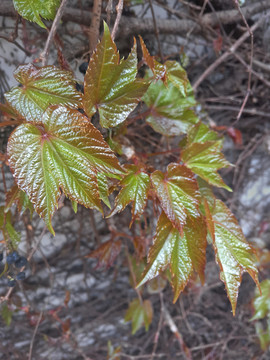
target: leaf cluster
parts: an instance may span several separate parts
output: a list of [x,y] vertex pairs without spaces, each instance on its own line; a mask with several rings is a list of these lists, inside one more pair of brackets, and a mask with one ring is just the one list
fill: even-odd
[[[216,186],[231,191],[230,187],[226,185],[218,171],[230,165],[222,153],[222,138],[201,121],[195,111],[196,102],[185,71],[177,61],[166,61],[163,65],[150,55],[142,39],[140,39],[144,63],[150,68],[144,77],[139,79],[136,41],[127,59],[121,59],[106,24],[104,24],[104,34],[91,58],[84,80],[84,94],[76,91],[75,80],[72,74],[53,66],[37,67],[31,64],[19,66],[14,75],[20,85],[10,90],[6,95],[6,107],[10,110],[11,118],[21,122],[9,138],[7,152],[9,165],[17,185],[8,193],[6,209],[15,201],[21,210],[33,206],[36,212],[42,217],[53,234],[52,217],[57,208],[61,194],[78,204],[104,213],[103,203],[111,207],[109,195],[113,192],[117,192],[113,206],[107,216],[111,217],[122,211],[131,204],[131,225],[144,217],[146,208],[151,200],[154,206],[157,222],[153,243],[149,250],[147,264],[139,282],[138,287],[169,269],[169,279],[173,288],[175,302],[196,270],[203,283],[206,260],[207,236],[212,244],[220,270],[220,278],[224,282],[234,313],[243,272],[248,272],[258,285],[258,279],[251,246],[247,243],[236,219],[223,202],[215,198],[211,187]],[[134,110],[140,120],[149,125],[158,136],[179,137],[179,158],[161,169],[156,169],[148,160],[149,156],[141,156],[136,150],[127,160],[124,155],[119,159],[104,139],[99,129],[92,124],[91,120],[94,115],[99,118],[99,126],[108,130],[112,134],[127,128]],[[134,320],[128,312],[126,319],[133,321],[133,333],[144,323],[148,328],[152,316],[149,303],[135,300],[131,303],[130,312],[138,314]],[[112,239],[91,255],[98,258],[101,265],[110,266],[120,251],[120,242]],[[35,21],[40,22],[38,13]],[[42,17],[48,16],[39,12]]]

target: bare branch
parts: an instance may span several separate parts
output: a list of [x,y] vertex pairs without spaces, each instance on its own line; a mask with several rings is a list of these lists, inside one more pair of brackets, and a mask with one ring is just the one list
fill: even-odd
[[120,21],[122,15],[123,7],[123,2],[124,2],[123,0],[119,0],[117,7],[116,5],[117,15],[114,25],[111,35],[111,36],[114,41],[116,33],[118,29]]
[[45,46],[44,51],[41,53],[40,58],[42,62],[42,66],[43,66],[47,65],[48,61],[48,59],[49,49],[53,40],[58,26],[64,11],[67,0],[62,0],[60,7],[59,7],[56,15],[49,33]]
[[102,0],[94,0],[92,16],[91,25],[89,31],[89,45],[90,55],[92,54],[96,47],[98,42],[99,36],[100,21],[101,15],[102,4]]
[[[203,26],[209,26],[213,27],[218,24],[218,20],[224,24],[234,23],[238,21],[242,18],[240,13],[236,10],[233,9],[204,15],[201,19],[200,24],[188,19],[178,20],[168,19],[170,20],[156,19],[157,25],[160,33],[165,34],[170,34],[181,35],[186,34],[194,26],[193,33],[197,34],[201,32]],[[130,36],[132,34],[144,34],[154,31],[153,19],[147,18],[142,20],[137,18],[127,17],[123,15],[121,19],[120,27],[119,31],[126,36]],[[82,11],[79,9],[67,7],[65,8],[62,20],[67,22],[69,21],[83,25],[89,26],[89,20],[92,16],[92,13],[88,11]],[[246,6],[242,8],[242,13],[245,17],[247,19],[270,8],[270,0],[263,0],[254,4]],[[16,17],[16,12],[9,0],[3,0],[0,4],[0,15]],[[105,16],[101,16],[104,20]]]

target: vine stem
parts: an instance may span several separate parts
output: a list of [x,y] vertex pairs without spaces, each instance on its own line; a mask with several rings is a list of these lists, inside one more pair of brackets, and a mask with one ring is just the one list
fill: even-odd
[[114,40],[116,35],[116,33],[118,29],[120,21],[122,14],[123,8],[123,4],[124,0],[119,0],[118,5],[116,7],[117,14],[116,18],[111,35],[112,40]]
[[101,14],[102,4],[102,0],[94,0],[93,6],[93,10],[91,23],[89,31],[89,46],[90,56],[93,53],[97,45],[99,37],[99,31]]
[[45,47],[43,51],[40,56],[40,58],[42,62],[42,66],[43,66],[47,65],[48,61],[48,59],[49,49],[54,38],[56,31],[57,28],[64,12],[65,7],[68,0],[62,0],[55,17],[46,42]]

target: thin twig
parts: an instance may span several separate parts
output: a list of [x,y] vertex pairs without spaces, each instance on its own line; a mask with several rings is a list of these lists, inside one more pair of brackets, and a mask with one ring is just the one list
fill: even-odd
[[101,16],[102,4],[102,0],[94,0],[93,7],[92,18],[90,27],[89,32],[89,47],[90,55],[92,55],[92,54],[96,48],[98,42],[99,36],[100,20]]
[[118,5],[116,7],[117,14],[116,18],[111,35],[111,36],[113,40],[115,39],[116,33],[118,29],[121,17],[122,16],[123,6],[124,1],[123,0],[119,0]]
[[153,21],[155,32],[156,37],[158,45],[159,53],[160,57],[162,61],[163,63],[164,61],[163,54],[162,50],[161,45],[159,34],[159,30],[156,21],[156,19],[153,6],[152,0],[148,0],[149,2],[150,7]]
[[189,349],[184,342],[184,341],[172,317],[167,309],[164,304],[164,315],[166,322],[170,329],[173,334],[174,334],[178,341],[181,349],[186,356],[187,359],[192,360],[191,353]]
[[248,24],[246,19],[239,5],[239,4],[238,0],[234,0],[235,5],[238,10],[250,36],[250,43],[251,47],[250,54],[250,62],[248,72],[248,83],[246,95],[244,99],[243,103],[240,109],[235,122],[238,122],[240,119],[247,102],[250,95],[251,89],[252,69],[253,64],[254,52],[254,39],[253,32]]
[[164,317],[164,306],[163,295],[162,291],[159,292],[160,300],[160,316],[157,330],[155,334],[154,341],[154,345],[150,360],[154,360],[154,359],[156,355],[156,351],[160,334],[161,329]]
[[[199,86],[213,71],[231,55],[235,52],[242,43],[250,36],[250,32],[246,31],[228,50],[224,53],[213,63],[209,66],[195,82],[192,86],[194,91],[196,91]],[[265,18],[269,16],[269,13],[261,17],[250,29],[253,32],[258,28],[265,19]]]
[[42,66],[43,66],[47,65],[48,61],[48,57],[49,49],[53,40],[58,26],[62,16],[64,12],[65,6],[67,2],[67,0],[62,0],[55,17],[51,28],[45,45],[44,51],[41,53],[40,58],[42,62]]
[[16,41],[11,38],[8,37],[3,35],[0,35],[0,38],[5,40],[11,43],[12,43],[22,51],[28,56],[32,55],[31,54],[31,52],[26,49],[22,46]]
[[32,354],[33,350],[34,342],[37,332],[39,326],[42,319],[43,313],[42,311],[41,311],[36,325],[34,331],[31,341],[30,346],[28,360],[31,360],[32,358]]
[[106,19],[107,24],[110,28],[111,16],[111,15],[113,11],[113,0],[108,0],[108,3],[106,9],[107,18]]

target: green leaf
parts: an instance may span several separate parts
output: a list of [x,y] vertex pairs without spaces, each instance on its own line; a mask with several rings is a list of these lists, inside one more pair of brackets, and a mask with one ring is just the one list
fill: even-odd
[[192,172],[184,166],[174,163],[168,165],[167,173],[165,174],[157,170],[151,176],[151,180],[156,194],[161,204],[162,209],[175,227],[182,233],[188,214],[194,217],[200,216],[198,210],[200,196],[197,183]]
[[152,126],[155,131],[167,136],[175,136],[187,132],[191,127],[193,125],[198,122],[198,119],[191,107],[196,104],[195,100],[193,96],[188,96],[184,97],[179,90],[170,80],[166,87],[160,79],[156,82],[152,82],[143,98],[143,100],[149,108],[150,114],[147,118],[148,124]]
[[108,183],[106,175],[103,173],[99,172],[98,174],[97,172],[97,180],[99,192],[100,198],[111,210],[111,205],[108,196],[109,194]]
[[101,41],[97,46],[96,50],[92,55],[85,77],[84,87],[85,91],[83,99],[84,109],[89,118],[98,110],[100,118],[100,122],[103,127],[113,127],[123,122],[132,111],[133,111],[148,87],[148,83],[136,78],[137,72],[137,58],[136,43],[134,43],[133,49],[126,60],[121,60],[115,44],[111,38],[108,26],[104,22],[104,34]]
[[77,108],[81,106],[81,93],[78,92],[75,87],[75,81],[71,72],[64,71],[59,69],[54,66],[47,66],[39,68],[31,64],[19,66],[14,73],[15,79],[23,86],[19,87],[15,87],[5,94],[6,99],[11,106],[28,121],[38,123],[44,111],[51,105],[61,104],[73,108]]
[[214,236],[211,234],[217,262],[221,271],[220,278],[225,284],[228,296],[232,306],[232,309],[234,316],[236,307],[239,287],[241,283],[243,272],[248,272],[256,284],[260,288],[254,256],[254,252],[250,245],[246,241],[241,229],[238,224],[237,220],[223,202],[217,199],[216,201],[215,207],[212,212],[212,220],[208,217],[207,222],[212,221],[214,226]]
[[39,215],[43,217],[50,231],[54,233],[51,223],[52,216],[57,207],[59,197],[61,193],[60,188],[68,198],[90,208],[95,208],[102,211],[99,195],[96,172],[108,172],[118,174],[123,173],[117,159],[103,139],[101,133],[91,124],[87,118],[78,111],[60,106],[52,106],[46,110],[39,124],[25,123],[16,128],[9,139],[8,150],[9,164],[18,185],[29,197]]
[[187,224],[184,229],[184,234],[182,237],[178,231],[167,217],[163,211],[158,221],[156,233],[153,246],[150,249],[148,256],[148,264],[141,281],[138,285],[138,287],[157,276],[169,266],[172,277],[172,286],[174,290],[174,302],[175,302],[185,287],[195,268],[203,281],[204,275],[206,243],[206,227],[202,217],[188,219]]
[[132,321],[132,334],[135,334],[144,324],[145,328],[147,332],[152,321],[153,313],[153,309],[150,300],[146,300],[141,303],[139,299],[134,299],[130,304],[125,316],[125,322]]
[[258,288],[257,288],[255,292],[255,296],[253,304],[255,310],[255,314],[254,315],[251,319],[251,321],[255,320],[262,319],[268,316],[270,319],[270,280],[266,279],[260,283],[261,293]]
[[209,184],[224,188],[229,191],[232,191],[230,187],[225,184],[221,177],[217,172],[217,170],[231,166],[231,165],[225,158],[220,149],[222,145],[219,141],[208,141],[203,143],[193,143],[185,148],[181,153],[181,157],[186,166],[203,179],[207,181]]
[[6,303],[5,302],[2,306],[1,313],[1,315],[6,325],[7,326],[9,327],[11,323],[12,319],[13,312],[11,311]]
[[133,202],[132,207],[132,222],[137,218],[139,218],[142,214],[146,205],[149,190],[150,186],[150,182],[149,175],[136,166],[134,165],[127,165],[126,168],[128,172],[123,179],[120,184],[122,188],[115,200],[115,204],[113,209],[109,216],[112,216],[118,212],[123,211],[126,206],[131,202]]
[[219,134],[214,131],[210,130],[210,128],[206,125],[201,122],[199,122],[193,126],[190,130],[187,135],[189,145],[193,143],[204,143],[210,141],[220,141],[220,147],[222,144],[222,142],[220,137]]
[[187,94],[187,93],[189,82],[186,71],[184,70],[178,62],[174,61],[166,61],[165,64],[167,70],[167,74],[168,80],[172,82],[175,87],[179,90],[184,98]]
[[13,204],[15,203],[17,206],[18,210],[22,215],[28,208],[32,217],[32,215],[34,210],[33,204],[30,202],[29,198],[25,192],[18,188],[19,187],[15,184],[8,192],[6,195],[6,201],[5,212],[8,212]]
[[16,248],[17,248],[20,242],[21,242],[21,238],[20,234],[16,231],[9,218],[7,216],[6,221],[5,228],[7,232],[9,238],[11,242],[13,247]]
[[255,324],[256,332],[259,338],[261,348],[263,351],[267,351],[267,350],[270,345],[270,319],[268,319],[266,329],[264,328],[262,324],[258,322]]
[[60,0],[13,0],[14,6],[16,10],[21,16],[29,21],[36,22],[40,27],[46,28],[41,19],[40,16],[48,20],[53,20],[55,16],[57,9],[60,4]]

